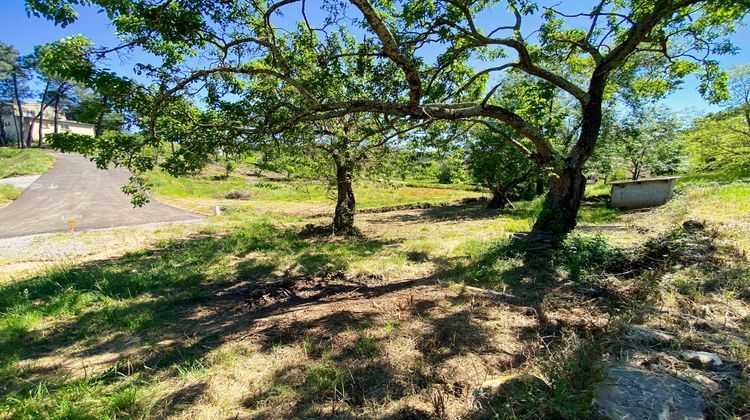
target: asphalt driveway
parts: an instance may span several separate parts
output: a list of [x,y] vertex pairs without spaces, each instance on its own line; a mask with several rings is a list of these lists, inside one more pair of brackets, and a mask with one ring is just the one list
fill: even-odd
[[202,215],[173,207],[153,200],[141,208],[134,208],[129,197],[121,191],[121,187],[127,183],[131,173],[123,167],[104,171],[100,170],[86,158],[77,154],[63,154],[57,153],[55,166],[31,184],[17,200],[0,209],[0,238],[65,231],[69,229],[68,220],[75,220],[75,230],[81,230],[145,224],[149,223],[181,221],[202,218]]

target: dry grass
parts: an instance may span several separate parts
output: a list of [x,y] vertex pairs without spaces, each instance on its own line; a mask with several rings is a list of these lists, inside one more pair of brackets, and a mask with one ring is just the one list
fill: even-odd
[[[30,412],[50,417],[66,415],[171,418],[397,417],[404,418],[489,416],[494,408],[500,417],[579,417],[587,415],[590,388],[602,363],[622,355],[621,326],[634,322],[656,326],[681,338],[678,348],[711,348],[739,371],[733,378],[747,378],[750,350],[747,341],[747,262],[737,247],[727,246],[724,225],[743,221],[744,212],[709,221],[710,231],[690,236],[671,233],[686,216],[680,201],[662,209],[629,214],[603,222],[594,217],[558,251],[535,247],[512,239],[513,233],[529,229],[532,210],[501,213],[483,208],[480,204],[359,215],[357,220],[363,239],[300,239],[295,233],[312,220],[269,206],[259,217],[256,207],[234,206],[208,226],[138,231],[145,237],[118,249],[81,251],[70,265],[14,276],[0,296],[5,311],[0,342],[17,346],[5,351],[1,379],[8,384],[0,406],[21,417]],[[501,402],[481,414],[472,405],[472,391],[488,378],[527,371],[543,378],[551,390]],[[720,393],[711,398],[714,416],[741,414],[741,396],[724,382]],[[643,351],[640,358],[685,373],[684,363]],[[96,247],[126,233],[81,234]],[[723,202],[709,193],[703,203]],[[644,243],[661,239],[667,248]]]

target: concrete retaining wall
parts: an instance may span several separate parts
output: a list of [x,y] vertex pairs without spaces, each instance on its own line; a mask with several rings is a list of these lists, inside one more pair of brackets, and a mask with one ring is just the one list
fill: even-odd
[[632,181],[620,181],[611,183],[612,185],[611,206],[617,208],[624,208],[631,209],[653,207],[664,204],[672,198],[674,189],[675,182],[677,178],[673,177],[671,178],[665,178],[647,179]]

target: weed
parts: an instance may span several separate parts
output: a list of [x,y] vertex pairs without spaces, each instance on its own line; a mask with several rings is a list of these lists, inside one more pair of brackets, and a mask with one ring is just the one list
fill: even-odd
[[402,321],[396,320],[390,320],[386,321],[385,326],[386,331],[388,334],[392,334],[394,332],[402,325]]
[[554,255],[556,261],[565,265],[569,272],[572,280],[578,281],[584,269],[591,268],[610,262],[614,262],[623,257],[622,251],[609,245],[606,240],[599,236],[591,237],[586,237],[578,235],[571,235],[566,238]]
[[113,391],[108,395],[109,403],[109,409],[111,411],[119,416],[127,417],[132,416],[141,410],[141,406],[139,396],[139,392],[137,388],[133,386],[129,386],[122,389]]
[[311,337],[307,337],[303,340],[302,344],[305,355],[309,357],[316,352],[317,348],[317,347],[314,341]]
[[175,366],[175,370],[176,369],[180,377],[199,377],[208,371],[209,366],[205,364],[202,360],[198,359],[192,359],[180,363]]
[[370,337],[360,336],[355,340],[354,347],[354,353],[359,357],[371,357],[376,355],[379,351],[378,346],[376,340]]
[[591,406],[591,388],[601,377],[601,364],[600,360],[602,352],[601,343],[594,339],[583,339],[572,333],[567,333],[563,338],[561,346],[555,349],[554,353],[540,363],[540,368],[549,381],[552,391],[551,395],[545,399],[544,404],[561,418],[582,418],[587,416]]
[[346,382],[346,377],[343,372],[330,362],[326,362],[325,364],[313,367],[308,369],[304,382],[305,386],[314,395],[333,395],[338,392],[343,392]]

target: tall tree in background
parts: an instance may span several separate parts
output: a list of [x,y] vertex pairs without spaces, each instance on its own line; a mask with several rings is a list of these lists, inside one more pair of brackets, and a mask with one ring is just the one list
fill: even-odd
[[750,64],[741,65],[733,67],[730,71],[730,86],[731,98],[729,102],[730,107],[738,110],[744,118],[744,127],[729,127],[744,138],[743,146],[750,149]]
[[504,208],[509,204],[513,207],[510,196],[518,187],[529,182],[540,172],[540,168],[528,159],[515,147],[509,141],[503,141],[500,137],[518,135],[505,127],[492,129],[483,127],[475,131],[475,138],[467,145],[467,165],[475,181],[483,185],[491,191],[492,197],[489,204],[490,208]]
[[67,117],[73,120],[93,124],[96,137],[100,137],[106,130],[119,130],[125,123],[124,118],[121,114],[113,110],[112,103],[105,97],[100,95],[95,91],[82,87],[77,87],[73,95],[74,99],[69,105],[66,112]]
[[682,160],[682,144],[680,136],[681,122],[674,117],[673,112],[664,106],[656,105],[649,105],[645,106],[638,106],[634,109],[619,123],[615,133],[618,155],[623,159],[630,174],[630,179],[635,180],[642,178],[645,174],[654,175],[660,175],[673,174],[677,172]]
[[[12,106],[9,106],[13,101],[14,96],[11,75],[12,67],[11,63],[15,62],[16,53],[13,48],[0,42],[0,146],[5,146],[9,139],[6,131],[4,118],[6,109],[13,110]],[[12,120],[14,112],[9,112]]]
[[16,131],[17,144],[19,148],[24,146],[24,133],[22,99],[27,98],[30,94],[28,83],[31,78],[29,65],[25,57],[21,57],[16,49],[9,45],[0,43],[0,80],[3,102],[7,101],[11,109],[16,109],[18,122],[13,124]]
[[[301,124],[365,112],[422,121],[461,121],[481,119],[506,125],[528,140],[532,147],[513,142],[529,159],[552,172],[549,190],[535,230],[562,234],[573,229],[585,188],[584,167],[595,150],[602,124],[602,108],[606,98],[619,93],[658,98],[675,87],[691,72],[700,75],[700,92],[711,101],[724,100],[726,77],[712,56],[734,51],[725,38],[750,9],[749,0],[600,0],[591,7],[559,6],[560,2],[443,0],[408,0],[396,3],[364,0],[320,1],[326,16],[316,21],[306,20],[305,0],[210,2],[201,1],[159,2],[150,0],[86,1],[105,10],[125,42],[109,50],[97,49],[78,37],[64,41],[58,51],[67,60],[85,53],[85,58],[59,70],[92,86],[112,82],[111,73],[96,69],[94,61],[109,52],[138,47],[162,57],[162,67],[143,65],[139,69],[154,80],[155,91],[145,92],[131,105],[152,117],[146,125],[148,135],[155,137],[155,123],[162,108],[175,99],[211,85],[230,95],[207,95],[206,106],[216,112],[225,113],[229,96],[256,103],[250,80],[271,78],[287,95],[284,102],[271,102],[239,117],[233,109],[217,121],[240,136],[257,137],[282,133]],[[523,108],[511,109],[497,104],[495,75],[510,70],[520,71],[550,84],[577,103],[572,117],[578,120],[574,141],[560,147],[537,125],[525,118]],[[353,90],[347,99],[329,95],[326,84],[332,81],[318,76],[344,60],[367,62],[375,71],[365,75],[366,86],[377,86],[385,81],[401,87],[394,94],[372,97],[370,89]],[[30,11],[64,25],[77,19],[73,6],[79,0],[26,0]],[[332,38],[346,27],[356,27],[358,36],[349,36],[342,51],[327,49]],[[296,28],[275,19],[282,14],[301,16]],[[346,71],[340,82],[361,78],[355,67]],[[206,57],[197,69],[187,57],[197,54]],[[528,28],[523,25],[535,14],[543,24]],[[294,41],[321,36],[320,43]]]
[[71,82],[59,78],[54,75],[54,66],[52,72],[48,71],[47,62],[43,61],[44,51],[47,45],[41,45],[34,48],[34,52],[25,58],[26,65],[31,69],[44,87],[40,94],[39,103],[39,109],[36,115],[32,118],[27,135],[26,143],[27,147],[31,147],[34,123],[38,123],[38,146],[41,148],[44,136],[44,118],[45,112],[49,107],[53,107],[53,132],[58,133],[59,111],[59,107],[61,100],[66,97],[73,86]]
[[697,171],[714,170],[740,170],[744,171],[750,168],[750,64],[733,67],[730,71],[730,85],[731,97],[726,103],[727,109],[718,113],[701,118],[695,120],[690,128],[683,135],[692,169]]

